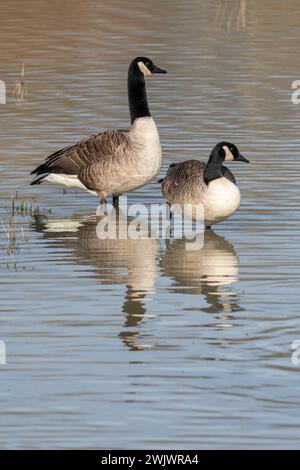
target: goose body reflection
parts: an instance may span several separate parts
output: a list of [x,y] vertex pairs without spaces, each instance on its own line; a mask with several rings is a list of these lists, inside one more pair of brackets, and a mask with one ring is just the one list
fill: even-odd
[[61,252],[62,246],[66,249],[66,262],[69,262],[70,250],[73,261],[86,268],[86,276],[96,280],[102,285],[126,285],[122,310],[125,315],[124,327],[126,329],[119,334],[123,342],[131,349],[143,349],[152,346],[140,343],[140,334],[137,330],[132,331],[126,328],[137,328],[146,315],[145,300],[146,295],[154,292],[158,266],[159,242],[153,238],[121,239],[99,239],[97,233],[97,225],[100,219],[92,215],[91,217],[77,217],[58,220],[44,220],[37,216],[34,220],[34,228],[57,245]]
[[203,310],[207,312],[214,313],[222,311],[232,311],[241,310],[237,303],[236,294],[230,290],[221,290],[222,287],[230,286],[238,281],[239,269],[239,259],[234,249],[233,245],[224,238],[218,235],[213,230],[209,230],[204,232],[204,244],[202,249],[198,250],[190,250],[186,249],[187,240],[175,240],[171,245],[167,251],[161,262],[161,267],[165,275],[174,279],[176,291],[182,294],[203,294],[208,304],[208,308]]
[[232,215],[238,208],[240,204],[240,191],[238,187],[234,176],[230,170],[222,164],[225,162],[238,161],[249,163],[249,161],[241,155],[238,149],[234,144],[227,142],[221,142],[214,147],[207,163],[196,160],[185,161],[177,164],[171,164],[167,172],[166,177],[161,180],[162,186],[162,192],[166,200],[169,205],[174,205],[188,217],[199,221],[209,227],[214,224],[220,223]]
[[72,250],[72,254],[77,262],[86,266],[89,265],[94,268],[94,273],[101,283],[118,284],[126,283],[134,292],[150,292],[154,287],[156,275],[156,267],[155,260],[158,244],[157,240],[151,239],[108,239],[100,239],[97,234],[97,226],[99,219],[93,216],[89,217],[68,218],[59,220],[41,220],[35,222],[37,228],[44,233],[44,236],[50,239],[56,240],[61,248],[62,243],[67,248]]

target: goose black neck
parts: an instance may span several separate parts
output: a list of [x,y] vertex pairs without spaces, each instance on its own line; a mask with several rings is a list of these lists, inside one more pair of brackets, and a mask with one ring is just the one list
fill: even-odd
[[132,64],[129,68],[128,75],[128,93],[130,114],[132,123],[138,118],[143,117],[147,117],[151,116],[148,104],[147,96],[146,92],[145,81],[143,73],[141,72],[136,64]]
[[223,160],[218,153],[213,151],[211,154],[206,166],[204,173],[204,180],[207,185],[209,182],[219,178],[223,177],[222,167],[223,165]]

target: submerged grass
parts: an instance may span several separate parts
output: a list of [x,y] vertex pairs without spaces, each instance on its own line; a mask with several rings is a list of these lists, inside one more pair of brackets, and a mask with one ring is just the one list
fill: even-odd
[[32,201],[27,201],[19,198],[17,193],[10,195],[10,204],[3,209],[9,215],[8,220],[4,220],[0,215],[0,225],[2,228],[5,235],[4,239],[7,241],[0,248],[10,256],[22,252],[24,245],[28,242],[28,238],[25,234],[24,228],[16,223],[16,216],[46,217],[48,215],[52,213],[52,209],[42,209],[34,206]]
[[215,18],[215,25],[219,28],[225,27],[229,31],[235,30],[239,31],[247,29],[247,0],[220,0],[217,7]]
[[21,77],[16,83],[13,93],[13,97],[15,97],[19,102],[23,101],[27,93],[26,91],[25,84],[25,80],[24,82],[25,76],[25,65],[23,62],[21,70]]
[[20,199],[17,192],[10,195],[10,205],[4,207],[3,209],[7,212],[11,212],[12,215],[17,214],[21,215],[40,216],[38,215],[44,216],[52,214],[52,208],[47,209],[43,208],[43,209],[38,206],[34,206],[32,201],[29,201],[24,199]]
[[41,210],[38,206],[36,207],[33,206],[32,202],[28,202],[23,200],[19,201],[14,207],[15,212],[16,212],[21,215],[28,215],[32,216],[45,215],[45,213],[50,214],[52,213],[52,209],[43,209]]
[[13,215],[8,222],[4,222],[2,218],[0,217],[2,227],[6,236],[6,243],[4,247],[3,247],[8,255],[11,256],[23,250],[24,244],[28,242],[28,238],[25,235],[23,227],[21,227],[20,234],[17,235],[17,228]]

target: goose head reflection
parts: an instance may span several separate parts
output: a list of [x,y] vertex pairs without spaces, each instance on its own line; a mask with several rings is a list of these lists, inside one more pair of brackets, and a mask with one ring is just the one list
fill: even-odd
[[75,263],[85,267],[85,277],[95,279],[101,285],[126,285],[122,311],[125,315],[124,328],[120,335],[124,344],[131,349],[136,350],[150,348],[150,344],[143,344],[141,334],[138,329],[140,324],[147,314],[146,312],[145,297],[154,292],[157,273],[158,258],[160,245],[158,241],[152,238],[120,239],[99,239],[97,232],[99,218],[95,216],[83,217],[78,216],[64,219],[50,220],[35,216],[32,225],[35,230],[41,232],[45,238],[49,239],[62,253],[66,253],[67,262],[70,262],[70,255]]
[[166,275],[174,280],[174,289],[177,293],[186,294],[203,294],[207,303],[207,307],[202,310],[208,313],[215,313],[222,312],[226,316],[231,312],[244,310],[238,304],[238,299],[236,294],[232,288],[233,284],[238,281],[239,269],[239,259],[234,249],[233,245],[224,238],[218,235],[212,230],[206,230],[204,234],[204,243],[202,249],[198,250],[186,250],[186,240],[175,240],[170,245],[161,261],[161,267],[165,275]]

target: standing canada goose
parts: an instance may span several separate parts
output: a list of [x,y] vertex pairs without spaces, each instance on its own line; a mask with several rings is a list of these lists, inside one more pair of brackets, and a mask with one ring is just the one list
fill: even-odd
[[[119,336],[124,345],[132,350],[141,350],[152,346],[144,337],[139,330],[140,325],[144,320],[147,312],[146,303],[147,295],[155,293],[155,284],[158,273],[158,255],[160,251],[160,245],[159,240],[150,237],[144,238],[142,233],[135,238],[122,238],[118,236],[114,239],[107,238],[103,239],[98,237],[98,229],[99,219],[95,216],[76,216],[63,219],[46,219],[39,215],[34,215],[31,228],[37,232],[43,234],[44,239],[50,240],[53,247],[65,248],[77,265],[84,266],[87,278],[93,278],[96,284],[104,285],[124,285],[124,290],[121,310],[124,315],[124,324]],[[117,228],[116,233],[120,233],[121,229],[119,224],[127,224],[129,229],[132,218],[123,213],[121,218],[117,222]],[[145,230],[149,229],[146,225]]]
[[240,203],[240,191],[236,184],[235,178],[231,171],[223,165],[223,161],[240,161],[248,163],[250,162],[242,156],[235,145],[227,142],[221,142],[214,147],[207,163],[192,160],[170,165],[165,178],[159,181],[162,183],[162,192],[168,204],[172,205],[176,204],[183,209],[184,204],[191,204],[190,208],[184,211],[185,214],[193,218],[197,218],[195,215],[195,206],[202,204],[204,212],[204,223],[208,229],[212,225],[223,221],[236,211]]
[[131,119],[131,126],[129,130],[118,130],[106,131],[90,137],[72,146],[64,148],[51,155],[31,173],[38,175],[30,184],[35,185],[46,181],[59,184],[72,188],[81,188],[99,196],[100,201],[104,201],[108,194],[112,195],[114,203],[118,203],[118,197],[123,193],[143,186],[156,176],[160,169],[162,156],[159,134],[154,120],[151,116],[148,104],[145,85],[145,77],[158,73],[163,74],[167,72],[155,66],[151,60],[145,57],[137,57],[131,62],[128,72],[128,94]]

